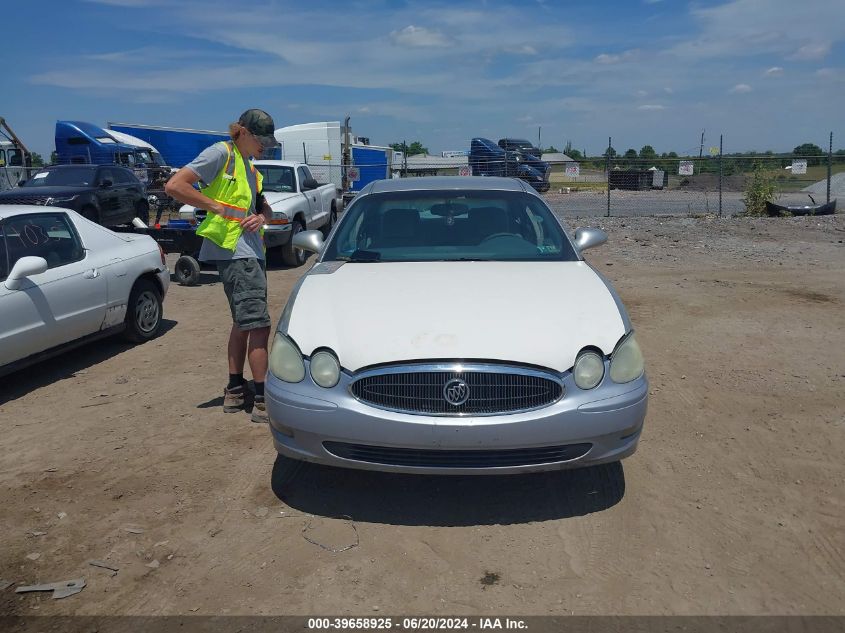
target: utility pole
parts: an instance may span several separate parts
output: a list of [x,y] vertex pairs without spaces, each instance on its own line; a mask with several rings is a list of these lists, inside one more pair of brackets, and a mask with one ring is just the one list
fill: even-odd
[[538,126],[538,149],[540,149],[542,153],[541,139],[541,126]]
[[705,130],[703,129],[701,134],[700,149],[699,158],[703,158],[703,149],[705,133]]
[[347,115],[344,120],[344,140],[342,154],[342,187],[344,195],[350,189],[347,172],[347,169],[351,162],[350,132],[349,129],[350,116]]

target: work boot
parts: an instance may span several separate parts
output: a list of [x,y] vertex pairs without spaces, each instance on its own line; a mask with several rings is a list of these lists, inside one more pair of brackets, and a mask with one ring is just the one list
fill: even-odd
[[266,404],[264,398],[260,396],[256,396],[253,403],[253,407],[251,417],[251,421],[255,423],[269,423],[269,418],[266,409]]
[[231,413],[240,411],[244,408],[245,398],[245,389],[244,385],[230,389],[225,387],[224,391],[224,397],[223,410],[227,413]]

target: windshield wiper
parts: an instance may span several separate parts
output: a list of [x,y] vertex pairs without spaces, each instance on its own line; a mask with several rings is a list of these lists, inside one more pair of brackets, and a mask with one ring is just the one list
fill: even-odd
[[367,262],[369,263],[381,261],[381,253],[373,251],[357,250],[348,256],[342,255],[337,256],[336,260],[356,263]]

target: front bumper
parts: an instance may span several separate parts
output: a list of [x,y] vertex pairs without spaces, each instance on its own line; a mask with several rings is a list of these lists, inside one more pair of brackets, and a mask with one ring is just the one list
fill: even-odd
[[[602,385],[587,392],[577,389],[570,375],[563,376],[567,393],[556,403],[530,412],[482,417],[446,417],[408,414],[379,409],[357,400],[348,391],[354,377],[344,373],[339,384],[331,389],[323,389],[312,381],[306,367],[306,379],[296,384],[283,382],[269,373],[266,385],[266,400],[274,444],[279,453],[292,459],[340,467],[408,473],[446,474],[505,474],[545,471],[588,466],[620,460],[635,453],[647,408],[648,382],[645,376],[624,385],[613,384],[606,375]],[[524,455],[526,463],[518,461]]]
[[265,247],[269,249],[286,245],[290,242],[292,231],[292,224],[287,224],[285,225],[264,225],[264,239]]

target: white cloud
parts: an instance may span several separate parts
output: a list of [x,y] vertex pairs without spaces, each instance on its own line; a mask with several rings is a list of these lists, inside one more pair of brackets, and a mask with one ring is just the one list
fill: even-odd
[[529,123],[534,121],[533,117],[530,115],[527,115],[517,118],[517,121],[523,123]]
[[639,98],[647,97],[648,93],[648,92],[644,90],[641,89],[636,91],[635,96]]
[[403,29],[391,32],[390,36],[393,42],[397,45],[402,46],[423,48],[430,47],[446,47],[451,45],[451,41],[446,36],[439,32],[420,27],[409,25]]
[[742,94],[751,92],[752,88],[748,84],[740,83],[731,88],[729,92],[736,94]]
[[599,64],[609,65],[610,64],[615,64],[636,59],[640,52],[639,49],[631,49],[619,54],[610,54],[602,53],[595,57],[594,61]]
[[787,58],[790,60],[809,61],[820,59],[825,57],[830,53],[831,47],[830,42],[814,42],[800,47],[800,48]]
[[502,49],[503,52],[512,54],[517,55],[537,55],[538,51],[533,47],[529,45],[523,45],[521,46],[516,46],[506,47]]
[[776,66],[768,69],[764,72],[764,76],[769,77],[773,77],[782,76],[784,72],[784,68]]
[[638,110],[643,111],[661,111],[666,109],[665,106],[658,104],[645,104],[637,107]]
[[666,94],[673,94],[674,92],[673,88],[666,86],[668,87],[664,87],[663,90]]

